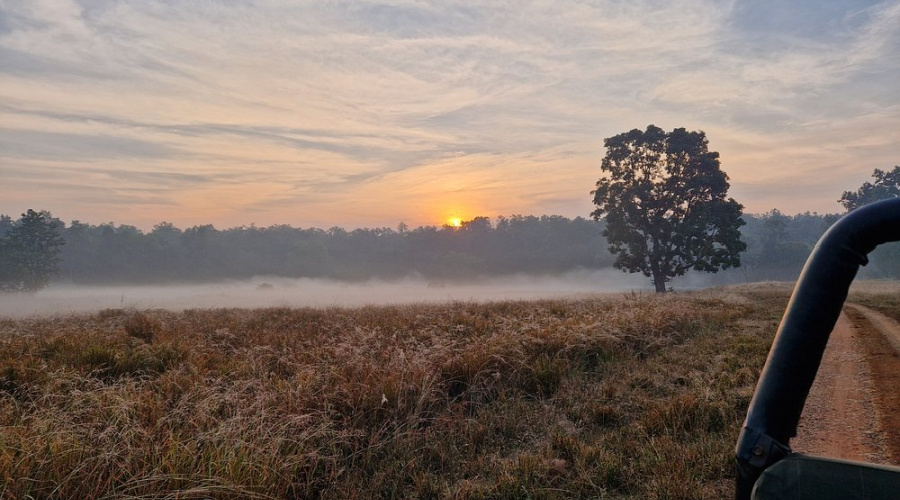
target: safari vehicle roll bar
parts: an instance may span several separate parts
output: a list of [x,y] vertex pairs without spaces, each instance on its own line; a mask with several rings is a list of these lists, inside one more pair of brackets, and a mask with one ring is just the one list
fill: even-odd
[[[765,496],[765,498],[822,498],[821,480],[829,478],[836,482],[842,477],[851,476],[867,483],[875,496],[852,496],[851,498],[900,498],[900,468],[873,466],[852,462],[825,460],[791,454],[790,439],[795,436],[802,410],[821,361],[825,346],[839,316],[850,286],[860,266],[868,263],[868,255],[877,245],[900,240],[900,197],[864,206],[841,218],[823,235],[810,255],[798,280],[779,327],[750,404],[736,448],[737,475],[736,500],[750,500],[754,486],[766,470],[788,457],[781,468],[790,467],[792,481],[777,479],[773,482],[785,485],[805,474],[809,481],[818,482],[812,489],[799,487],[791,482],[790,490],[798,492],[806,491],[806,496]],[[879,496],[872,489],[887,489],[895,496]]]

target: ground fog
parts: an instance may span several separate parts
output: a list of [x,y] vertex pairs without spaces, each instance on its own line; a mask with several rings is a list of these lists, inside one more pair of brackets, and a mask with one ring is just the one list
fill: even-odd
[[258,277],[251,280],[208,284],[158,285],[152,286],[97,286],[55,285],[32,295],[0,296],[0,316],[19,317],[38,315],[91,312],[110,308],[161,309],[176,311],[195,308],[270,307],[345,307],[413,303],[478,302],[527,299],[576,298],[587,295],[636,291],[649,293],[652,288],[644,276],[624,274],[616,270],[573,272],[555,276],[536,277],[516,276],[465,281],[431,281],[415,276],[400,280],[386,281],[375,280],[355,283],[303,278]]

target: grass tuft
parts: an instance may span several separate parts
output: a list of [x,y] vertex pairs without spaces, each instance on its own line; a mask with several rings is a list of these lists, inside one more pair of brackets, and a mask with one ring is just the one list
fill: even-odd
[[148,314],[138,312],[128,317],[124,322],[123,327],[127,335],[140,340],[150,345],[155,338],[159,336],[163,331],[163,326],[161,322]]

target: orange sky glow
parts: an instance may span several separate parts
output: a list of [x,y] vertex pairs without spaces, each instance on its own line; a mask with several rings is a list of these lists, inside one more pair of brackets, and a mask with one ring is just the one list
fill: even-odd
[[48,210],[65,221],[128,224],[147,230],[163,220],[183,227],[210,223],[218,227],[288,224],[298,227],[411,227],[517,214],[589,217],[605,138],[646,125],[704,131],[732,182],[729,194],[751,211],[840,213],[839,195],[871,178],[872,171],[900,165],[900,101],[895,87],[900,78],[900,0],[763,2],[694,0],[669,4],[650,1],[577,3],[546,0],[510,5],[458,0],[431,2],[345,0],[334,2],[264,0],[256,3],[36,0],[0,6],[0,213],[16,216],[30,208]]

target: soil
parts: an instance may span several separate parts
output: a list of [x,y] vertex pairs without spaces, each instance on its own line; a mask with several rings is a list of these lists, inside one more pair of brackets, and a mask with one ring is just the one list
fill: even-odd
[[848,315],[860,328],[861,338],[875,388],[876,414],[881,432],[886,445],[890,461],[896,465],[900,460],[900,390],[900,326],[897,322],[882,314],[860,305],[852,305],[848,310]]
[[900,325],[889,318],[862,306],[850,304],[846,307],[830,337],[815,381],[812,387],[799,425],[798,436],[790,442],[794,451],[813,455],[884,464],[896,464],[900,456],[900,396],[897,392],[900,374]]

